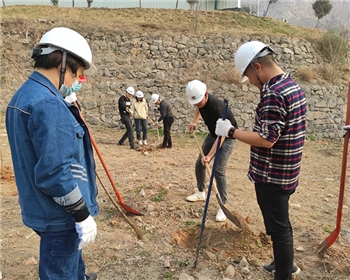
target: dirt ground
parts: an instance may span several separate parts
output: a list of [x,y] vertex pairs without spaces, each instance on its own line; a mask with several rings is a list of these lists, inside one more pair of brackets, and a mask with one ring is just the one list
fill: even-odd
[[[189,135],[175,135],[173,149],[156,150],[157,134],[150,130],[148,150],[130,150],[128,145],[116,146],[117,141],[124,131],[92,127],[92,132],[125,204],[140,212],[144,216],[126,215],[129,220],[143,236],[143,240],[138,240],[135,231],[115,207],[100,184],[98,182],[100,214],[96,219],[98,226],[98,236],[95,242],[83,251],[88,271],[98,272],[100,279],[146,279],[150,280],[163,279],[179,279],[184,272],[195,279],[211,280],[224,278],[226,268],[231,264],[237,273],[230,279],[274,279],[263,270],[262,265],[271,260],[271,244],[264,234],[263,220],[255,198],[253,185],[246,177],[249,160],[249,147],[242,143],[237,143],[227,168],[229,202],[227,208],[236,212],[244,217],[252,232],[248,233],[227,220],[220,223],[215,222],[215,216],[218,206],[215,197],[211,196],[197,267],[193,267],[199,242],[199,235],[204,206],[204,202],[188,203],[184,198],[196,190],[194,171],[194,163],[198,153],[194,139]],[[296,279],[350,279],[350,246],[349,187],[345,191],[345,206],[343,210],[342,231],[337,241],[322,255],[318,255],[318,244],[326,238],[335,228],[343,146],[341,142],[317,141],[308,140],[306,143],[299,188],[290,200],[290,212],[294,230],[295,250],[295,260],[302,270]],[[39,238],[28,228],[22,224],[6,134],[2,128],[1,141],[1,265],[2,279],[38,279],[37,269]],[[112,187],[97,156],[97,172],[108,192],[117,200]],[[238,264],[244,256],[247,260],[249,272],[245,275]],[[199,140],[203,140],[203,134],[198,134]]]
[[[138,240],[136,233],[124,217],[120,214],[98,181],[100,213],[96,218],[99,233],[95,242],[83,250],[88,272],[97,271],[100,279],[137,280],[180,279],[184,273],[200,280],[223,280],[227,266],[232,265],[237,273],[230,279],[268,280],[273,277],[263,271],[262,265],[271,260],[271,244],[264,234],[263,220],[255,198],[253,185],[246,177],[249,161],[249,146],[238,142],[227,166],[229,201],[226,208],[243,215],[252,232],[247,232],[227,221],[219,223],[215,222],[215,216],[218,206],[215,197],[211,196],[197,267],[193,269],[204,206],[204,202],[188,203],[184,198],[196,191],[194,165],[198,152],[194,139],[188,135],[175,135],[173,149],[156,150],[157,135],[154,131],[150,132],[148,151],[130,150],[128,145],[116,146],[117,141],[124,131],[106,128],[92,127],[92,131],[113,178],[126,204],[145,215],[141,216],[127,215],[128,220],[143,234],[143,240]],[[342,155],[342,142],[310,141],[306,143],[299,188],[290,200],[290,213],[294,230],[295,260],[302,271],[296,279],[338,280],[350,278],[350,185],[346,186],[342,226],[343,230],[335,244],[322,255],[318,255],[318,245],[335,229]],[[20,29],[33,28],[38,36],[47,24],[63,25],[95,32],[105,32],[116,28],[130,31],[173,32],[191,32],[195,17],[190,12],[176,11],[170,16],[168,10],[152,11],[137,9],[110,11],[106,9],[55,9],[37,6],[32,9],[24,7],[7,7],[2,9],[2,27]],[[19,279],[38,279],[37,269],[39,240],[38,236],[22,224],[8,143],[1,115],[0,126],[0,188],[1,198],[0,211],[1,233],[0,279],[12,280]],[[241,32],[247,34],[280,34],[300,34],[304,29],[291,27],[283,23],[278,29],[268,20],[236,14],[237,22],[243,25],[232,24],[232,14],[222,12],[221,17],[209,12],[201,14],[198,34],[209,32],[217,34],[235,34]],[[117,199],[100,162],[96,156],[97,172],[113,199]],[[245,275],[238,264],[246,257],[249,271]],[[16,79],[21,79],[26,69],[13,68]],[[46,20],[38,23],[38,17]]]

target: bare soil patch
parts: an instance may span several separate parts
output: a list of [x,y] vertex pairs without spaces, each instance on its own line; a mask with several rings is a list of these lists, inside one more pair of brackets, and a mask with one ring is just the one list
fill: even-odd
[[[264,233],[263,220],[257,204],[252,183],[246,177],[249,160],[249,147],[242,143],[237,143],[227,168],[229,201],[227,208],[237,212],[245,218],[252,232],[248,234],[228,221],[220,223],[215,222],[215,216],[218,206],[213,194],[209,206],[197,268],[193,268],[204,207],[204,203],[187,203],[184,198],[195,190],[194,162],[197,156],[197,149],[194,139],[188,135],[175,135],[173,149],[159,150],[154,149],[157,138],[155,133],[150,132],[149,147],[131,151],[127,145],[117,146],[117,141],[123,132],[105,128],[93,127],[92,132],[125,203],[144,214],[144,216],[127,215],[129,219],[139,228],[143,235],[143,241],[139,240],[133,230],[114,206],[99,184],[99,202],[101,214],[96,218],[98,226],[98,236],[96,242],[83,251],[88,271],[97,271],[102,279],[178,279],[183,271],[197,279],[222,279],[227,265],[232,264],[236,270],[235,279],[273,279],[262,270],[262,265],[271,260],[271,245],[269,239]],[[350,279],[350,242],[345,230],[350,230],[348,187],[346,191],[345,206],[343,210],[343,230],[336,243],[321,256],[317,254],[318,244],[326,238],[335,227],[342,151],[342,142],[306,141],[300,184],[290,203],[295,240],[295,260],[302,270],[297,279]],[[4,279],[37,279],[37,269],[39,238],[22,224],[8,145],[4,143],[2,151],[3,163],[0,182],[1,186],[1,271]],[[111,195],[117,199],[100,162],[96,156],[97,172]],[[241,274],[238,264],[243,256],[248,260],[250,272],[249,277]]]

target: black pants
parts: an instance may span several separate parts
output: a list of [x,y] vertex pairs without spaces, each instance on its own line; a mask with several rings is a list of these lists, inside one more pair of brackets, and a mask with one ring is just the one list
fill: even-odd
[[174,117],[163,118],[164,130],[164,135],[163,142],[162,146],[167,147],[172,147],[172,143],[171,136],[170,131],[171,133],[171,127],[174,122]]
[[291,224],[289,218],[289,201],[290,195],[295,191],[285,191],[279,185],[263,183],[256,183],[255,187],[257,199],[259,205],[263,216],[267,235],[270,235],[273,245],[273,250],[275,265],[275,280],[290,280],[292,276],[292,271],[294,254],[293,247],[293,236]]
[[121,116],[121,120],[123,124],[124,124],[126,128],[126,132],[125,133],[119,141],[119,144],[123,144],[126,139],[128,138],[130,146],[130,147],[134,147],[134,139],[132,123],[129,115],[127,114],[122,114]]

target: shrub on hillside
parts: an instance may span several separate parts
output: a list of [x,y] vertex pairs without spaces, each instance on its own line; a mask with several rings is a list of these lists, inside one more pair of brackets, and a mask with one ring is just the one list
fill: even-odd
[[341,72],[347,65],[347,60],[349,49],[348,40],[340,35],[341,33],[331,29],[325,33],[320,39],[318,43],[318,48],[320,52],[323,57],[329,63],[322,69],[324,79],[328,80],[334,83],[337,78],[341,76]]
[[299,68],[298,68],[295,74],[299,79],[306,82],[310,82],[312,80],[316,78],[316,72],[315,68],[311,67],[307,67],[303,66]]
[[319,49],[324,58],[325,58],[331,63],[340,63],[344,62],[345,58],[347,57],[347,53],[349,50],[348,44],[346,39],[340,35],[334,30],[331,30],[327,32],[320,38],[319,43]]

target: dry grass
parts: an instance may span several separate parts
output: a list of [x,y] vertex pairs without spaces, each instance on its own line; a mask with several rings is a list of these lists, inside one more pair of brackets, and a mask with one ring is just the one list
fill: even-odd
[[326,63],[318,69],[318,74],[320,78],[333,84],[341,82],[341,80],[347,81],[349,78],[349,76],[346,71],[344,71],[338,68],[336,64],[335,66],[333,63]]
[[[127,33],[151,31],[154,34],[164,34],[164,31],[170,30],[174,33],[203,35],[208,34],[215,34],[219,36],[239,34],[260,36],[267,35],[284,35],[296,37],[310,38],[310,29],[300,27],[291,25],[269,18],[256,17],[248,14],[229,11],[202,11],[199,13],[190,10],[150,9],[139,8],[127,9],[85,8],[65,8],[49,6],[12,6],[12,7],[0,7],[2,26],[6,20],[7,25],[19,20],[23,21],[23,29],[25,30],[27,24],[38,23],[41,19],[41,27],[47,28],[52,25],[56,26],[61,25],[77,29],[86,33],[92,33],[101,32],[102,37],[107,36],[117,30]],[[197,20],[195,33],[194,27]]]
[[216,70],[216,80],[222,82],[229,84],[239,84],[239,80],[240,76],[232,64],[231,67],[224,68],[220,68],[217,72]]
[[300,67],[296,72],[296,76],[301,80],[307,82],[309,82],[317,77],[317,75],[315,67]]

